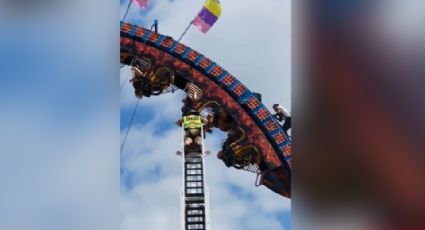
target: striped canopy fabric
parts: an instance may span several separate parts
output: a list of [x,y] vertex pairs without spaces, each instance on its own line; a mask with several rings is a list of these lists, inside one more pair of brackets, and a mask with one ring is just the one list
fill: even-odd
[[209,30],[215,23],[221,15],[221,6],[219,0],[207,0],[201,10],[195,18],[192,23],[201,31],[206,34]]
[[132,0],[136,5],[142,8],[146,8],[148,3],[148,0]]

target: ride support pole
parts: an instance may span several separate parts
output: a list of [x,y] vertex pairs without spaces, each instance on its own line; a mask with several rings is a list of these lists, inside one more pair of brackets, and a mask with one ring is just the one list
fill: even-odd
[[179,43],[183,37],[189,29],[193,23],[193,19],[182,34],[178,40]]
[[125,20],[129,11],[130,8],[133,2],[133,0],[130,0],[125,13],[123,18],[122,21],[125,22]]

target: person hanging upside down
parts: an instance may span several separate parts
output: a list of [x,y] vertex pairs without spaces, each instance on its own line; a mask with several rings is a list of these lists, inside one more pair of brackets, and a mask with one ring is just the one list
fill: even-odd
[[291,114],[282,106],[278,104],[274,104],[273,107],[274,111],[276,112],[273,116],[280,122],[284,122],[284,125],[283,123],[282,127],[286,134],[288,134],[288,131],[291,127]]

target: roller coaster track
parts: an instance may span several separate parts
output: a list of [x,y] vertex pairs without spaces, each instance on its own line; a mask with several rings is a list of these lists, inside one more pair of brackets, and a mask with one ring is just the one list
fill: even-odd
[[121,49],[126,48],[131,48],[138,54],[147,55],[154,58],[156,65],[166,66],[174,70],[183,74],[190,82],[193,82],[204,91],[205,96],[212,100],[220,102],[225,108],[240,125],[247,134],[245,143],[255,146],[260,151],[262,162],[266,165],[266,169],[262,171],[262,184],[274,191],[286,197],[290,197],[290,179],[292,160],[291,138],[285,133],[280,125],[275,119],[270,112],[252,92],[242,83],[235,77],[216,63],[197,51],[183,44],[176,41],[172,37],[160,34],[139,26],[121,22],[120,29],[120,43]]

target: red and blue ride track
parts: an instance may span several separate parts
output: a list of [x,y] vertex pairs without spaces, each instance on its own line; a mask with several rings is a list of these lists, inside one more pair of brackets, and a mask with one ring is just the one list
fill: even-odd
[[[243,131],[245,137],[237,143],[240,147],[250,146],[258,150],[261,159],[260,184],[264,185],[273,191],[283,196],[290,198],[291,153],[291,140],[269,111],[251,91],[235,77],[209,58],[172,38],[155,32],[139,26],[121,22],[120,35],[120,44],[121,50],[132,50],[135,56],[149,56],[153,62],[154,68],[167,67],[198,87],[202,89],[205,100],[217,103],[235,120]],[[122,64],[130,64],[128,63],[121,60]]]

